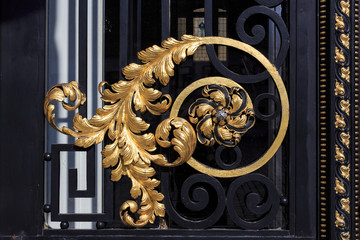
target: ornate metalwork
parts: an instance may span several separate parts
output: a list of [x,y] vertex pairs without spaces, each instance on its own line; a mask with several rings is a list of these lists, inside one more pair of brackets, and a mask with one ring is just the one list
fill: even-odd
[[[244,167],[229,170],[217,169],[203,164],[199,162],[192,156],[187,162],[188,164],[197,170],[208,175],[219,177],[236,177],[250,173],[260,168],[270,160],[276,152],[281,144],[285,136],[289,118],[289,108],[286,90],[280,77],[272,64],[265,59],[267,58],[258,59],[268,70],[273,78],[280,94],[281,110],[282,114],[281,117],[281,121],[278,133],[270,148],[261,157],[250,164]],[[229,88],[235,87],[240,88],[242,87],[234,81],[221,77],[210,77],[195,81],[183,90],[176,99],[171,109],[170,116],[173,117],[177,117],[180,109],[186,98],[196,89],[212,84],[218,84],[219,82]],[[222,41],[224,45],[228,44],[224,41]],[[254,55],[252,56],[259,57]]]
[[[121,80],[102,92],[102,87],[108,84],[104,81],[98,86],[103,101],[108,104],[96,111],[96,115],[89,120],[77,114],[73,118],[74,130],[66,127],[59,128],[55,123],[54,105],[49,103],[53,100],[61,102],[66,110],[73,111],[85,102],[85,96],[80,91],[75,82],[57,85],[50,89],[45,99],[44,108],[45,115],[51,126],[63,133],[77,138],[74,145],[86,148],[96,143],[101,143],[106,135],[112,142],[104,147],[102,153],[104,157],[102,165],[106,168],[112,167],[111,181],[119,181],[124,174],[131,179],[132,185],[130,192],[132,199],[141,198],[140,208],[134,200],[125,201],[120,208],[120,217],[124,223],[133,227],[141,227],[149,223],[153,223],[156,216],[164,217],[165,207],[161,202],[164,196],[155,189],[161,182],[153,178],[155,171],[151,166],[151,162],[164,166],[176,166],[187,161],[190,165],[199,170],[191,157],[196,145],[196,135],[191,124],[184,119],[176,116],[176,111],[184,99],[182,95],[177,98],[171,111],[170,118],[165,120],[157,126],[155,135],[148,132],[150,125],[137,115],[148,112],[154,115],[159,115],[167,111],[173,102],[170,96],[152,88],[157,78],[162,85],[166,86],[174,74],[174,67],[188,56],[193,54],[201,44],[219,44],[234,47],[251,55],[263,64],[273,79],[279,91],[282,108],[282,114],[279,132],[271,147],[259,160],[247,167],[228,171],[225,176],[222,172],[220,177],[228,177],[237,176],[252,172],[262,166],[275,154],[285,135],[288,124],[289,114],[289,105],[286,90],[276,69],[262,54],[247,44],[230,39],[218,37],[209,37],[201,38],[184,35],[181,42],[171,38],[162,43],[162,47],[154,46],[140,52],[138,56],[144,65],[131,64],[123,69],[126,80]],[[226,87],[211,85],[205,88],[203,96],[211,98],[212,102],[208,101],[212,109],[200,106],[201,99],[190,107],[189,114],[193,123],[197,123],[197,117],[211,118],[214,127],[209,126],[201,127],[202,120],[198,123],[197,134],[200,143],[205,143],[201,137],[214,135],[216,141],[226,146],[235,146],[239,141],[241,134],[245,133],[254,123],[254,114],[250,98],[242,87],[233,81],[221,78]],[[156,142],[160,147],[167,148],[172,147],[180,155],[175,161],[170,163],[164,154],[152,154],[157,149]],[[196,87],[204,86],[205,79],[194,81]],[[73,106],[65,102],[66,97],[77,103]],[[216,84],[215,80],[220,78],[210,78],[209,84]],[[138,213],[139,219],[135,221],[132,213]],[[217,175],[205,170],[208,175]]]
[[336,161],[335,180],[336,205],[335,214],[335,223],[337,235],[337,239],[350,239],[350,225],[349,221],[351,212],[351,204],[349,200],[350,192],[349,184],[350,180],[350,156],[349,151],[351,142],[350,141],[350,132],[351,121],[349,117],[350,115],[350,90],[349,82],[350,84],[349,52],[350,30],[348,25],[350,14],[350,1],[339,1],[337,6],[335,8],[335,20],[336,38],[335,53],[336,71],[335,94],[336,99],[335,116],[335,132],[336,136],[335,143],[335,157]]
[[218,85],[208,85],[203,88],[202,96],[206,98],[198,98],[189,108],[189,118],[191,123],[196,124],[198,142],[207,146],[213,146],[216,140],[218,144],[230,147],[235,147],[240,141],[241,135],[245,134],[255,123],[255,116],[252,105],[251,99],[243,88],[233,87],[229,89],[224,86]]

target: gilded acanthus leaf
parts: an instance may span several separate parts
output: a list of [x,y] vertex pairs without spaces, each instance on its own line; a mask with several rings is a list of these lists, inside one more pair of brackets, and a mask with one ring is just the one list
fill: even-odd
[[[47,120],[51,126],[60,132],[65,133],[64,130],[67,127],[64,127],[61,129],[56,125],[55,120],[55,113],[52,113],[55,108],[55,105],[49,103],[55,100],[59,102],[62,102],[62,106],[68,111],[73,111],[77,109],[81,105],[85,103],[86,99],[85,94],[81,93],[78,87],[78,82],[73,81],[69,83],[60,84],[56,85],[49,90],[45,98],[44,103],[44,112]],[[77,101],[76,102],[75,106],[65,102],[65,98],[70,98],[68,99],[73,102]]]
[[335,61],[338,62],[343,62],[341,63],[345,62],[345,58],[344,53],[342,50],[337,47],[335,49]]
[[340,29],[344,29],[345,28],[345,24],[342,16],[337,14],[336,12],[335,14],[335,19],[336,21],[335,26],[336,30]]
[[340,35],[340,39],[344,47],[347,47],[345,48],[349,49],[349,34],[344,34],[344,33]]
[[336,81],[335,84],[335,95],[339,95],[343,96],[345,95],[345,91],[343,83]]
[[344,150],[342,149],[337,145],[335,145],[335,153],[336,153],[335,157],[336,161],[343,163],[345,160]]
[[350,104],[349,100],[341,100],[340,103],[340,109],[344,112],[349,116],[350,112]]
[[350,166],[349,164],[347,165],[342,165],[340,166],[340,170],[342,177],[348,180],[349,182],[350,178]]
[[344,0],[340,2],[341,10],[342,12],[348,16],[349,16],[350,12],[350,3],[351,2],[347,1]]
[[340,235],[341,239],[344,240],[349,240],[350,238],[350,232],[348,231],[346,232],[341,232]]
[[343,144],[349,149],[350,145],[350,137],[349,133],[343,132],[341,133],[340,134],[340,138]]
[[335,188],[336,194],[345,194],[346,192],[344,184],[337,178],[335,180]]
[[346,211],[346,212],[350,214],[350,202],[349,198],[343,198],[340,200],[341,206],[341,208]]
[[[154,115],[159,115],[168,110],[172,102],[171,98],[168,94],[163,95],[161,91],[152,88],[157,78],[162,85],[167,85],[170,79],[174,74],[174,67],[188,56],[193,54],[202,43],[201,38],[184,35],[181,42],[171,38],[164,41],[162,47],[153,46],[139,53],[138,57],[144,64],[130,64],[123,69],[123,73],[126,79],[111,85],[109,89],[101,90],[107,83],[103,81],[99,86],[102,100],[107,103],[103,108],[96,110],[96,114],[89,121],[78,114],[73,118],[74,130],[67,128],[59,129],[55,124],[53,110],[55,105],[49,104],[52,100],[61,101],[66,110],[74,110],[85,102],[85,96],[78,90],[76,82],[57,85],[50,89],[46,97],[44,105],[44,111],[47,119],[54,128],[59,131],[77,138],[75,145],[85,148],[103,141],[106,135],[112,142],[102,150],[104,168],[112,167],[111,181],[119,181],[122,175],[128,176],[132,180],[131,196],[135,199],[141,197],[140,207],[132,200],[126,201],[122,206],[120,212],[121,219],[128,225],[138,227],[154,222],[155,216],[164,216],[164,205],[160,202],[164,196],[153,188],[159,186],[159,181],[152,178],[156,171],[150,167],[151,162],[162,163],[167,162],[163,154],[150,154],[157,149],[154,133],[143,133],[149,129],[150,124],[144,121],[138,113],[143,113],[147,111]],[[186,141],[191,138],[185,134],[191,134],[185,123],[180,129],[175,120],[176,129],[174,133],[175,137],[171,142],[175,149],[183,158],[181,162],[185,161],[190,157],[179,150],[186,145],[192,155],[194,146],[189,146],[193,141]],[[78,100],[76,105],[72,106],[64,102],[65,97],[75,102],[77,96]],[[128,212],[138,213],[139,218],[136,222]]]
[[[154,161],[158,165],[170,167],[179,165],[189,160],[193,153],[196,147],[196,134],[191,124],[184,119],[179,117],[166,119],[158,125],[156,130],[155,137],[157,142],[161,147],[168,148],[172,146],[179,156],[176,160],[170,163],[164,159],[158,159]],[[169,138],[171,131],[174,137],[170,140]],[[173,127],[175,129],[172,131]]]
[[342,67],[341,70],[341,77],[347,81],[348,82],[350,82],[350,68],[349,66],[347,67]]
[[346,123],[344,117],[343,117],[337,113],[336,112],[335,119],[335,127],[338,128],[342,129],[346,127]]
[[344,216],[337,211],[336,210],[335,218],[336,216],[336,220],[335,223],[336,227],[345,227],[345,223]]

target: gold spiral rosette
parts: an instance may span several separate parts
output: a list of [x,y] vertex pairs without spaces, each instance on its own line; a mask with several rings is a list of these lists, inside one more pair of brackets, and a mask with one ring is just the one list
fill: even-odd
[[[186,162],[199,171],[210,175],[224,177],[222,170],[211,169],[192,158],[197,142],[210,145],[215,141],[220,143],[224,140],[225,146],[233,146],[239,142],[242,134],[252,127],[255,121],[250,98],[240,85],[228,79],[217,77],[204,79],[196,81],[186,88],[177,98],[170,112],[170,117],[162,122],[157,126],[155,134],[149,131],[150,124],[141,117],[145,112],[155,115],[160,115],[169,110],[172,104],[172,97],[152,87],[158,80],[161,85],[166,86],[174,74],[174,67],[196,51],[199,46],[205,44],[220,44],[236,48],[253,56],[267,69],[274,80],[279,92],[282,105],[282,117],[279,132],[272,146],[257,162],[243,168],[226,171],[226,177],[238,176],[254,171],[266,163],[275,153],[284,138],[288,124],[289,106],[286,91],[281,79],[274,66],[259,52],[251,46],[241,42],[221,37],[197,37],[184,35],[181,42],[171,38],[162,42],[161,47],[155,45],[137,54],[143,64],[129,64],[122,71],[126,79],[113,84],[102,90],[106,82],[100,83],[99,90],[102,100],[106,103],[103,107],[96,110],[96,114],[89,120],[78,114],[73,119],[73,130],[65,127],[61,129],[55,125],[54,105],[49,103],[54,100],[61,102],[66,110],[71,111],[76,109],[86,101],[85,95],[78,89],[76,81],[66,84],[59,84],[50,89],[45,98],[44,111],[46,118],[52,127],[61,132],[77,138],[74,145],[86,148],[103,141],[106,136],[111,142],[105,146],[102,152],[104,168],[112,168],[111,181],[119,181],[124,174],[131,180],[132,184],[130,191],[131,196],[134,200],[125,201],[120,208],[120,218],[126,224],[133,227],[142,227],[149,223],[154,223],[156,216],[164,217],[165,207],[162,202],[164,195],[155,189],[161,182],[154,178],[155,170],[151,166],[151,162],[162,166],[171,167],[179,165]],[[185,98],[184,91],[193,91],[188,88],[195,87],[204,87],[203,97],[214,102],[217,107],[212,109],[204,107],[189,113],[192,123],[201,122],[200,117],[211,116],[212,122],[217,126],[217,130],[203,127],[195,131],[192,124],[185,119],[177,116],[177,112]],[[178,153],[178,158],[170,163],[163,154],[154,153],[159,147],[171,148]],[[205,86],[211,84],[218,85],[221,81],[221,91],[226,90],[231,99],[231,103],[222,102],[221,94],[212,86]],[[64,102],[65,98],[77,102],[74,106]],[[208,137],[208,141],[200,141],[200,135]],[[234,129],[225,129],[225,123],[231,125]],[[222,119],[224,114],[232,115]],[[140,198],[140,205],[135,201]]]

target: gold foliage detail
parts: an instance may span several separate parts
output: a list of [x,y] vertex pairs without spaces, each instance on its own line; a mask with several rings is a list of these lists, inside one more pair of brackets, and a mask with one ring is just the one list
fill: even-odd
[[349,17],[350,11],[350,2],[348,1],[342,1],[340,2],[341,10],[341,11]]
[[337,47],[335,49],[335,61],[338,62],[344,63],[345,61],[345,57],[343,51]]
[[340,200],[341,206],[341,208],[347,212],[348,213],[350,213],[350,202],[349,198],[343,198]]
[[343,182],[341,182],[337,177],[335,180],[335,188],[336,194],[345,194],[346,192]]
[[344,118],[340,115],[337,113],[336,112],[335,119],[335,127],[338,128],[344,128],[346,127],[346,123]]
[[341,77],[347,81],[348,82],[350,82],[350,68],[349,66],[347,67],[342,67],[341,70]]
[[[156,150],[156,141],[153,133],[146,133],[150,125],[137,115],[134,110],[143,113],[147,111],[154,115],[159,115],[168,110],[172,102],[171,98],[168,94],[163,95],[161,91],[152,88],[157,78],[162,85],[166,86],[174,72],[174,67],[188,56],[193,54],[202,43],[201,38],[184,35],[181,42],[171,38],[163,41],[161,47],[155,45],[138,53],[138,58],[142,61],[142,65],[133,63],[122,69],[126,80],[121,80],[103,91],[100,91],[106,82],[100,83],[99,88],[102,100],[107,104],[102,108],[96,110],[96,114],[89,121],[78,114],[73,119],[74,130],[64,127],[60,130],[55,124],[53,111],[55,107],[50,102],[54,100],[62,102],[65,110],[74,110],[84,103],[86,98],[79,90],[75,81],[68,84],[59,84],[50,89],[45,99],[44,108],[45,115],[50,124],[59,131],[77,138],[74,145],[85,148],[103,141],[106,134],[111,141],[102,151],[104,168],[112,167],[111,181],[119,181],[123,175],[128,176],[132,182],[130,193],[133,199],[141,198],[140,208],[135,201],[128,200],[120,207],[120,217],[124,223],[134,227],[140,227],[154,222],[156,216],[164,216],[165,208],[161,202],[164,196],[155,189],[160,182],[152,177],[156,171],[149,165],[153,162],[161,164],[167,162],[163,154],[150,154]],[[196,140],[186,124],[174,120],[171,124],[177,128],[182,124],[179,129],[174,130],[175,135],[179,134],[171,142],[177,152],[181,153],[181,160],[179,164],[188,160],[192,153],[194,146],[189,146]],[[64,102],[67,97],[72,101],[78,100],[74,106]],[[139,215],[139,219],[135,221],[129,211]],[[183,155],[182,151],[188,153]],[[186,148],[180,151],[182,147]]]
[[341,96],[345,95],[345,91],[343,83],[336,81],[335,84],[335,95],[341,95]]
[[349,34],[344,34],[344,33],[340,35],[340,39],[344,47],[345,46],[348,50],[349,48]]
[[339,134],[341,135],[340,136],[341,140],[345,146],[349,149],[350,141],[350,137],[349,133],[343,132]]
[[[58,131],[66,134],[68,128],[64,127],[61,129],[56,125],[55,120],[55,113],[53,113],[54,108],[55,110],[55,105],[49,103],[55,100],[61,102],[63,107],[68,111],[72,111],[76,110],[79,106],[84,104],[86,100],[86,96],[82,93],[80,91],[78,87],[78,83],[74,81],[69,83],[65,83],[56,85],[49,90],[45,98],[44,103],[44,112],[47,120],[52,127]],[[64,101],[68,97],[70,101],[75,102],[76,100],[76,105],[72,105]]]
[[350,112],[350,104],[349,100],[341,100],[340,103],[340,109],[344,112],[349,116]]
[[340,236],[342,240],[349,240],[350,238],[350,233],[348,232],[341,232]]
[[349,164],[347,165],[341,165],[340,167],[340,171],[342,176],[349,181],[350,177],[350,166]]
[[345,227],[345,223],[344,216],[337,211],[336,210],[335,216],[336,220],[335,223],[336,227]]
[[336,154],[335,157],[336,161],[340,162],[344,162],[345,160],[344,150],[342,149],[337,145],[335,145],[335,150]]
[[336,30],[340,29],[344,29],[345,28],[345,24],[343,19],[342,16],[341,16],[336,13],[335,14],[335,19],[336,23],[335,24],[335,28]]
[[[171,167],[177,166],[187,161],[192,155],[196,147],[196,134],[193,128],[189,122],[184,119],[179,117],[166,119],[158,125],[155,135],[156,140],[159,145],[164,148],[169,148],[172,146],[179,156],[176,160],[171,163],[165,160],[161,159],[154,161],[157,164],[162,166]],[[174,137],[170,141],[169,137],[171,132],[172,131]],[[175,128],[173,131],[171,129]]]

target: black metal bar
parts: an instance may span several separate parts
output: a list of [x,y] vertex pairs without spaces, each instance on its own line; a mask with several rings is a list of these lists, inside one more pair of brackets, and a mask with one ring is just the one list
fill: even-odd
[[314,1],[298,0],[296,6],[296,14],[292,14],[296,16],[296,21],[292,28],[292,34],[296,34],[296,40],[291,43],[291,52],[296,54],[295,63],[289,63],[296,66],[295,73],[295,78],[290,78],[290,89],[292,84],[295,84],[295,99],[291,99],[295,104],[295,111],[289,114],[295,115],[295,122],[291,122],[290,129],[295,128],[296,143],[294,164],[291,165],[295,170],[295,180],[295,193],[292,197],[293,202],[289,204],[295,204],[295,214],[296,218],[295,227],[295,234],[300,237],[309,236],[316,237],[316,174],[316,127],[317,120],[316,117],[316,98],[317,94],[316,89],[316,41],[317,43],[316,34],[316,2]]
[[162,40],[164,40],[170,37],[170,9],[170,0],[162,0],[161,5],[162,16],[161,21],[162,36]]
[[[210,239],[259,239],[259,238],[267,240],[274,239],[292,239],[287,230],[271,230],[249,231],[229,229],[209,229],[205,230],[183,229],[175,229],[177,230],[170,229],[166,230],[162,229],[137,229],[135,234],[133,229],[105,229],[100,231],[88,230],[69,230],[65,232],[60,230],[44,230],[44,237],[83,236],[89,237],[94,236],[102,239],[115,237],[129,239],[129,238],[146,239],[152,239],[156,238],[161,239]],[[305,238],[298,237],[297,239],[314,239],[310,237],[303,237]]]
[[142,50],[141,47],[141,41],[142,33],[141,29],[142,13],[142,0],[137,0],[136,20],[136,38],[137,36],[136,40],[135,45],[136,43],[136,51],[138,52]]
[[128,24],[129,18],[129,0],[120,0],[120,40],[119,45],[120,43],[119,56],[119,64],[120,72],[128,63],[128,46],[129,48],[128,42],[128,38],[129,28]]
[[43,214],[42,210],[44,191],[43,178],[44,128],[43,113],[42,108],[45,90],[45,63],[46,1],[40,0],[29,1],[25,0],[17,0],[15,1],[0,1],[0,105],[1,111],[0,124],[1,128],[0,133],[0,214],[0,238],[18,238],[25,235],[37,235],[41,234],[43,223]]
[[[60,152],[87,151],[87,191],[80,191],[76,190],[77,182],[74,175],[71,177],[71,171],[69,171],[69,198],[74,197],[95,197],[95,165],[94,154],[95,146],[85,149],[77,147],[72,144],[53,144],[51,150],[52,159],[51,166],[51,220],[56,221],[109,221],[112,217],[112,190],[109,178],[109,173],[105,173],[105,179],[104,183],[105,187],[104,192],[104,213],[92,213],[86,214],[72,213],[64,214],[59,212],[59,198],[60,176]],[[73,169],[69,169],[72,170],[77,170]]]
[[95,197],[95,146],[91,146],[90,148],[86,149],[83,150],[86,151],[86,186],[87,186],[86,190],[77,190],[77,185],[78,173],[77,169],[69,169],[68,173],[69,175],[69,198],[90,197]]
[[[87,62],[88,58],[87,52],[88,44],[87,39],[88,41],[88,35],[87,37],[88,31],[87,32],[88,22],[88,4],[87,0],[81,0],[83,1],[79,1],[79,44],[78,57],[79,65],[78,67],[79,87],[82,92],[87,93],[87,76],[88,66]],[[87,104],[85,103],[84,105],[80,106],[79,110],[79,114],[85,117],[86,117],[87,111]]]

